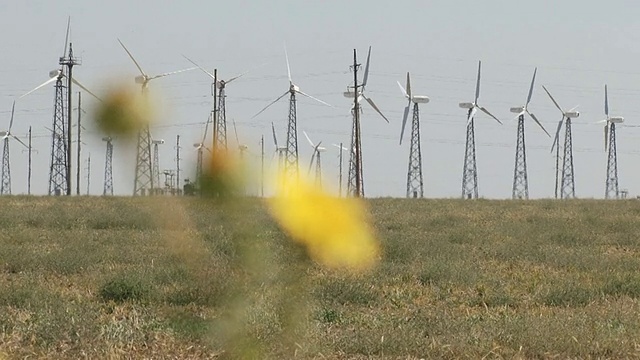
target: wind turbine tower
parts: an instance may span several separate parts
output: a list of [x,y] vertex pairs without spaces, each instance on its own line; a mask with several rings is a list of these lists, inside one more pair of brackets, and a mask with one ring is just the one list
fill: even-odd
[[164,143],[164,139],[158,139],[152,140],[153,148],[153,168],[152,172],[154,177],[155,186],[153,191],[157,191],[162,189],[162,186],[160,184],[159,158],[159,145]]
[[406,87],[403,87],[398,81],[398,85],[404,95],[408,99],[408,103],[404,110],[404,113],[400,138],[400,145],[402,144],[403,136],[412,102],[413,104],[412,129],[407,178],[406,198],[424,198],[424,193],[422,163],[420,140],[419,113],[419,103],[428,103],[430,99],[426,96],[413,95],[411,90],[410,77],[409,71],[407,72]]
[[[147,125],[138,133],[136,163],[133,196],[141,195],[144,196],[154,188],[154,179],[158,188],[161,188],[158,180],[160,174],[154,175],[152,168],[151,146],[152,140],[149,125]],[[194,69],[194,68],[186,69],[150,76],[144,71],[124,44],[118,38],[118,41],[142,75],[135,76],[135,82],[141,85],[142,90],[142,94],[146,97],[148,89],[148,83],[152,80]]]
[[322,142],[319,142],[316,144],[310,139],[307,133],[303,131],[306,138],[313,150],[309,167],[308,174],[310,174],[312,168],[315,161],[316,166],[315,171],[315,184],[318,188],[322,188],[322,180],[321,157],[321,153],[326,151],[326,148],[320,146]]
[[106,144],[106,156],[105,161],[104,182],[103,195],[106,196],[108,195],[111,196],[113,195],[113,185],[112,166],[113,148],[112,137],[103,137],[102,139]]
[[214,114],[212,111],[206,122],[202,140],[198,143],[193,143],[194,149],[195,147],[197,151],[196,174],[196,184],[199,186],[203,171],[203,166],[204,150],[211,151],[206,145],[206,139],[208,132],[208,127],[213,118]]
[[[574,108],[568,111],[563,110],[558,103],[553,97],[544,85],[543,88],[554,104],[559,109],[562,114],[562,118],[559,122],[552,146],[551,153],[556,148],[556,199],[558,196],[558,186],[560,187],[560,199],[566,199],[575,198],[575,191],[574,168],[572,146],[571,119],[579,117],[579,112]],[[562,166],[561,179],[558,185],[559,162],[560,153],[559,148],[560,131],[564,122],[565,128],[565,132],[564,153]]]
[[278,174],[281,174],[284,164],[284,158],[286,154],[287,150],[287,147],[283,147],[278,145],[278,143],[274,124],[272,122],[272,131],[275,149],[275,156],[277,153],[278,169]]
[[464,160],[462,186],[462,199],[478,199],[478,185],[477,174],[476,153],[475,138],[474,117],[478,110],[483,112],[501,124],[503,123],[493,115],[485,108],[478,105],[478,101],[480,93],[481,63],[479,60],[475,97],[474,103],[459,103],[460,108],[468,109],[465,155]]
[[0,135],[3,139],[3,150],[2,159],[1,174],[0,195],[11,195],[11,184],[10,161],[9,142],[11,137],[16,140],[28,149],[29,147],[21,140],[16,136],[11,133],[11,129],[13,124],[14,119],[15,101],[14,101],[12,106],[10,122],[9,125],[8,130],[4,131],[0,131]]
[[369,47],[362,84],[358,84],[358,78],[357,76],[358,70],[361,65],[357,63],[357,52],[354,48],[353,57],[353,64],[351,68],[353,71],[354,86],[349,88],[343,95],[348,98],[353,98],[354,104],[352,110],[353,121],[352,124],[352,138],[351,145],[347,192],[348,196],[357,197],[364,197],[363,165],[362,160],[361,135],[360,116],[361,108],[360,104],[361,100],[366,100],[373,109],[384,118],[387,123],[390,122],[379,109],[371,98],[365,96],[364,91],[367,84],[370,63],[371,47]]
[[251,118],[254,118],[263,112],[272,105],[289,94],[289,112],[288,119],[287,142],[287,149],[284,161],[284,171],[287,179],[297,179],[299,170],[298,165],[298,152],[297,129],[297,119],[296,94],[299,94],[327,106],[332,106],[327,103],[301,91],[299,86],[293,83],[291,75],[290,66],[287,52],[285,46],[285,56],[287,67],[287,71],[289,82],[289,89],[283,94],[269,104],[255,115]]
[[525,139],[525,115],[529,115],[542,130],[550,137],[550,135],[533,113],[528,110],[528,106],[532,98],[537,70],[537,67],[534,71],[532,80],[526,102],[524,106],[510,108],[511,113],[517,113],[518,124],[517,129],[517,139],[515,160],[514,175],[512,193],[512,199],[528,199],[529,197],[527,169]]
[[605,195],[605,199],[618,199],[620,196],[618,185],[617,156],[616,141],[616,124],[623,123],[624,119],[623,117],[613,117],[609,116],[608,94],[607,85],[605,85],[605,105],[604,109],[606,118],[600,122],[605,122],[604,133],[605,151],[608,151],[607,174]]

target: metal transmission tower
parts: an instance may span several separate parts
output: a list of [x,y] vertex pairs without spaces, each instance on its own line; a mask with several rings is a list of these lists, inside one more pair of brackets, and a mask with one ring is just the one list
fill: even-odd
[[[217,80],[217,75],[215,69],[213,74],[209,72],[193,61],[185,56],[186,59],[198,68],[212,79],[211,92],[212,97],[217,97],[217,116],[215,117],[214,126],[214,132],[215,136],[214,141],[214,148],[220,148],[226,151],[228,147],[227,138],[226,104],[226,96],[225,92],[226,86],[235,80],[247,74],[249,71],[240,74],[227,80]],[[217,96],[216,96],[215,92],[217,88]]]
[[550,135],[539,121],[535,115],[528,110],[528,106],[532,98],[537,70],[537,67],[534,71],[532,80],[526,102],[524,106],[514,107],[509,110],[513,113],[517,113],[518,124],[517,131],[517,139],[515,159],[514,175],[512,193],[512,199],[528,199],[529,197],[527,169],[525,139],[525,115],[529,115],[540,128],[550,137]]
[[310,163],[309,165],[308,174],[309,175],[313,166],[314,162],[316,166],[315,171],[315,184],[318,188],[322,188],[322,180],[321,157],[321,153],[326,151],[326,148],[320,146],[322,142],[319,142],[316,144],[313,142],[305,131],[302,131],[313,150]]
[[102,140],[106,142],[106,155],[105,159],[104,182],[103,195],[106,196],[108,195],[113,196],[113,181],[112,168],[113,148],[112,137],[103,137]]
[[503,123],[493,115],[485,108],[478,105],[478,101],[480,93],[481,65],[481,61],[479,61],[475,95],[475,100],[471,103],[459,103],[460,108],[468,109],[467,129],[465,154],[463,167],[462,190],[462,199],[478,199],[478,193],[477,170],[476,157],[475,136],[474,117],[478,110],[483,112],[501,124]]
[[[147,125],[138,133],[136,161],[134,185],[134,190],[133,195],[147,195],[154,186],[154,178],[157,184],[160,188],[157,179],[159,175],[154,176],[152,168],[151,147],[152,139],[149,126]],[[135,82],[141,85],[143,97],[147,98],[148,84],[152,80],[179,73],[195,69],[195,68],[184,69],[152,76],[146,74],[138,63],[123,43],[118,38],[118,41],[130,58],[134,63],[141,74],[135,77]]]
[[605,199],[616,199],[620,198],[620,194],[618,185],[617,157],[616,140],[616,124],[624,123],[624,118],[619,116],[613,117],[609,115],[608,94],[607,85],[605,85],[605,102],[604,109],[606,118],[599,123],[605,123],[604,132],[605,151],[608,151],[607,172],[605,195]]
[[287,71],[289,82],[289,89],[283,94],[270,103],[251,118],[254,118],[263,112],[268,108],[286,96],[290,94],[289,105],[287,140],[287,149],[284,161],[284,171],[287,179],[298,179],[298,152],[297,129],[297,119],[296,94],[299,94],[327,106],[332,106],[327,103],[301,91],[299,86],[293,83],[291,75],[290,66],[287,52],[285,46],[285,56],[287,67]]
[[158,139],[156,140],[152,140],[153,148],[153,168],[152,172],[153,176],[153,183],[156,185],[152,188],[154,192],[160,192],[155,189],[161,190],[163,188],[160,184],[159,158],[159,145],[164,143],[164,139]]
[[412,94],[410,80],[410,75],[407,71],[406,87],[404,87],[398,82],[399,87],[404,95],[408,100],[408,103],[404,110],[404,113],[400,138],[400,145],[402,144],[403,136],[412,102],[413,104],[413,112],[411,138],[407,177],[406,198],[424,198],[424,190],[422,166],[422,159],[420,142],[419,107],[419,103],[428,103],[430,99],[426,96],[418,96]]
[[28,149],[29,148],[23,141],[10,132],[14,121],[15,101],[13,101],[9,126],[6,131],[0,131],[0,136],[2,136],[3,142],[3,152],[2,157],[1,172],[0,195],[11,195],[11,182],[10,161],[9,142],[11,137],[16,140]]
[[360,100],[366,100],[369,104],[387,123],[389,122],[385,115],[381,112],[372,99],[364,95],[364,91],[367,84],[370,64],[371,46],[369,46],[362,84],[358,84],[358,78],[357,76],[358,70],[361,65],[357,63],[357,52],[354,48],[353,55],[353,65],[349,67],[353,70],[353,76],[354,82],[353,87],[347,87],[347,91],[342,94],[347,98],[353,98],[354,105],[351,110],[353,118],[348,179],[347,192],[347,196],[358,197],[364,197],[363,165],[362,160],[361,135],[360,117],[362,109],[360,105]]
[[[575,198],[575,192],[574,169],[572,149],[571,119],[579,117],[579,112],[574,108],[568,111],[563,110],[558,103],[552,96],[544,85],[543,88],[554,104],[559,109],[562,114],[562,119],[559,121],[552,146],[551,150],[552,154],[555,147],[556,151],[556,191],[555,195],[558,199],[558,190],[561,191],[559,195],[561,199]],[[559,164],[560,153],[559,148],[560,131],[564,122],[565,128],[565,133],[564,152],[560,182],[558,182],[558,175],[560,171]]]

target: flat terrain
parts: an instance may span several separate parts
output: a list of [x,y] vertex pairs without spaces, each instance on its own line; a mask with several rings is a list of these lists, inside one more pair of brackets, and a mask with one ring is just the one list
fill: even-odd
[[358,275],[326,270],[308,260],[304,253],[280,231],[259,200],[216,202],[197,199],[151,198],[97,198],[0,197],[0,358],[243,358],[464,358],[624,358],[640,356],[640,201],[485,201],[376,199],[368,202],[372,220],[383,248],[382,262],[370,273]]

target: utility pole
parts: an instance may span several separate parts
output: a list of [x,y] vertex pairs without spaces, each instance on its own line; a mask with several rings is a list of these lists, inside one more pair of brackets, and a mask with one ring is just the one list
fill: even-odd
[[86,195],[89,195],[90,193],[90,182],[91,164],[91,157],[89,152],[87,163],[87,185]]
[[180,140],[180,135],[177,135],[176,138],[176,195],[180,195],[181,190],[180,189]]
[[80,182],[81,170],[80,166],[81,160],[81,114],[82,110],[81,105],[81,92],[78,92],[78,110],[77,133],[77,161],[78,167],[77,165],[76,182],[77,182],[76,187],[76,194],[80,196]]
[[339,157],[339,197],[342,197],[342,193],[343,171],[343,144],[341,141],[339,152],[340,150]]
[[32,165],[32,128],[30,125],[29,129],[28,138],[28,187],[28,195],[31,195],[31,185]]
[[261,140],[261,196],[264,197],[264,175],[265,177],[264,168],[265,148],[264,139],[264,135],[262,135]]
[[217,142],[218,130],[217,125],[218,113],[217,97],[215,87],[217,83],[217,69],[214,69],[214,79],[213,102],[213,126],[212,147],[212,151],[214,155],[219,155],[215,152],[217,152],[218,140]]

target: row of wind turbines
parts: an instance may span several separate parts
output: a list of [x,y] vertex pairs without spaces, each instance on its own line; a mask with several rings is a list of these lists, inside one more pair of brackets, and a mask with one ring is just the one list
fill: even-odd
[[[199,69],[212,80],[211,93],[213,104],[202,140],[194,144],[197,154],[196,179],[202,174],[202,164],[205,151],[227,151],[226,86],[245,75],[248,71],[225,80],[218,78],[216,68],[212,73],[185,56],[194,67],[153,75],[148,74],[120,39],[117,40],[140,73],[134,81],[141,86],[142,95],[148,95],[150,81],[191,70]],[[349,151],[350,155],[347,183],[347,194],[351,196],[364,196],[360,119],[362,109],[360,104],[365,102],[387,122],[387,118],[365,91],[368,82],[372,47],[369,47],[362,80],[358,78],[359,63],[354,49],[353,81],[343,96],[353,100],[351,111],[353,117],[351,143],[349,149],[340,144],[332,144],[341,151]],[[303,96],[326,106],[333,107],[326,102],[304,92],[292,79],[289,59],[285,46],[285,56],[289,85],[286,91],[268,104],[251,118],[257,117],[283,98],[290,97],[285,146],[278,145],[274,124],[272,130],[279,165],[287,176],[297,177],[299,172],[297,108],[297,96]],[[398,84],[403,95],[408,102],[404,110],[400,138],[402,144],[410,112],[412,107],[411,137],[407,175],[407,197],[424,197],[424,189],[420,135],[419,105],[429,103],[429,97],[414,94],[409,73],[407,73],[406,85]],[[574,109],[564,110],[553,97],[547,88],[542,86],[546,93],[562,114],[554,136],[551,151],[556,151],[556,198],[575,198],[575,182],[573,168],[571,121],[581,115]],[[479,111],[501,124],[499,119],[478,103],[480,97],[481,63],[479,61],[474,101],[459,103],[460,107],[467,110],[467,123],[462,182],[462,198],[478,198],[478,184],[475,137],[475,118]],[[525,117],[531,118],[550,138],[549,133],[528,107],[532,97],[537,73],[535,69],[525,104],[510,110],[517,114],[518,124],[513,187],[513,199],[528,199],[528,183],[525,138]],[[152,144],[157,148],[158,142],[152,138],[148,125],[138,133],[136,163],[133,195],[149,195],[158,184],[159,174],[153,163]],[[620,197],[618,188],[615,125],[625,121],[622,117],[609,116],[608,95],[605,85],[605,149],[609,152],[605,198]],[[74,84],[97,99],[98,97],[75,79],[71,74],[71,68],[75,63],[68,37],[68,27],[64,53],[60,60],[61,67],[49,73],[49,79],[18,98],[24,97],[54,82],[57,88],[63,79],[68,80],[68,89]],[[9,139],[17,140],[23,147],[32,148],[11,132],[15,107],[14,100],[8,129],[0,133],[3,138],[2,177],[0,193],[10,193]],[[313,150],[308,172],[315,166],[315,179],[319,185],[322,181],[321,153],[327,150],[319,142],[313,142],[305,131],[306,138]],[[207,136],[210,123],[213,128],[213,144],[211,148],[207,146]],[[107,161],[113,151],[112,138],[107,136]],[[563,125],[565,129],[563,155],[560,154],[560,135]],[[52,149],[51,173],[54,173],[56,157]],[[247,150],[247,146],[238,143],[241,154]],[[63,150],[70,152],[71,137],[67,136],[68,146]],[[54,121],[53,142],[60,131],[56,129]],[[340,159],[340,184],[342,187],[342,159]],[[70,184],[70,170],[67,170],[67,180]],[[71,98],[67,96],[70,110]],[[70,69],[65,73],[64,64]]]

